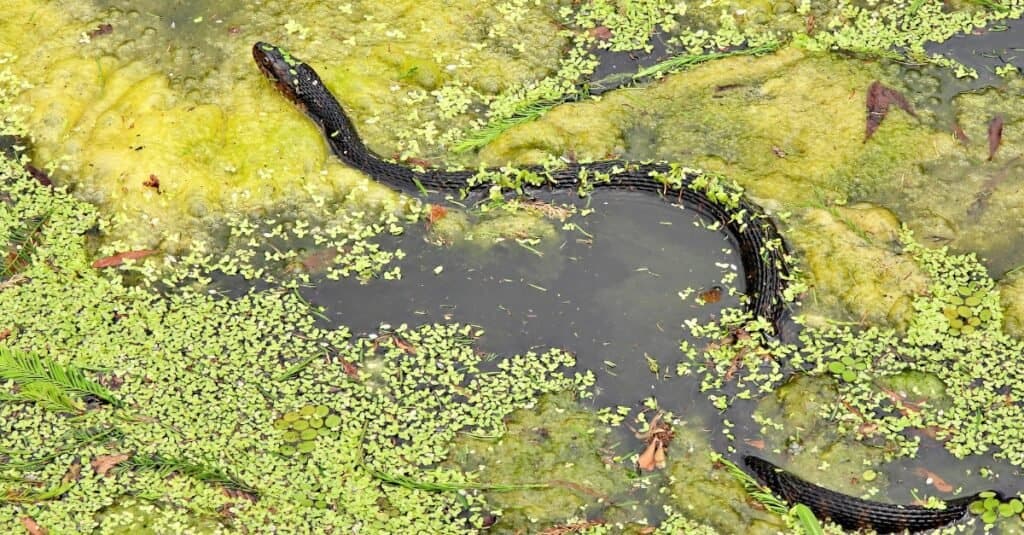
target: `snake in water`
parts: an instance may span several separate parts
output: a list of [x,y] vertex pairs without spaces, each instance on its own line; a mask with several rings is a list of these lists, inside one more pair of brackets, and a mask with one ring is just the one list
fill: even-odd
[[[581,184],[581,176],[602,176],[607,178],[590,182],[594,188],[649,192],[669,201],[678,200],[722,225],[739,247],[746,280],[746,310],[755,317],[765,318],[778,330],[785,308],[783,293],[787,280],[786,253],[781,236],[761,208],[743,196],[726,201],[713,198],[698,183],[699,173],[685,173],[678,185],[670,186],[656,178],[674,171],[670,164],[606,160],[587,163],[571,163],[556,169],[534,166],[522,168],[543,178],[544,182],[533,189],[576,190]],[[486,191],[491,185],[469,180],[479,172],[470,170],[416,169],[381,157],[365,146],[348,116],[313,68],[274,45],[258,42],[253,46],[253,56],[261,71],[276,85],[279,92],[295,104],[323,131],[328,146],[339,159],[382,183],[415,196],[427,191],[457,193]],[[973,496],[948,501],[943,510],[866,501],[825,489],[792,475],[759,458],[746,457],[746,464],[771,490],[791,503],[804,503],[820,518],[830,518],[848,529],[870,528],[880,532],[930,529],[961,518]]]

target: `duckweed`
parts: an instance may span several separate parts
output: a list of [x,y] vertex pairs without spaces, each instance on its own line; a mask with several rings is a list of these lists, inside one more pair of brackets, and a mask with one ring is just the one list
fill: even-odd
[[281,417],[273,422],[273,427],[282,432],[282,439],[284,443],[278,450],[282,455],[289,456],[297,453],[311,453],[317,446],[316,438],[321,437],[330,437],[338,434],[342,421],[341,415],[331,413],[331,408],[325,405],[304,405],[298,409],[284,413]]

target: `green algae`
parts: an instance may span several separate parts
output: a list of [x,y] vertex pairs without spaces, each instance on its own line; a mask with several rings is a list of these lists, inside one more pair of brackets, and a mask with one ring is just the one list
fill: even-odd
[[669,482],[668,489],[675,507],[683,515],[711,526],[723,533],[731,532],[734,526],[742,525],[752,533],[776,533],[785,526],[776,515],[751,506],[745,498],[746,493],[743,487],[722,465],[715,463],[709,453],[708,439],[689,427],[677,428],[672,446],[673,460],[668,468]]
[[[1022,384],[1013,368],[1006,369],[1003,363],[1021,351],[1021,342],[1003,333],[999,295],[986,272],[973,255],[952,256],[946,249],[926,249],[904,232],[901,239],[905,251],[912,256],[929,279],[927,293],[914,297],[912,319],[904,335],[892,329],[875,327],[859,330],[833,325],[802,330],[800,349],[764,341],[774,358],[765,370],[764,350],[743,341],[718,352],[706,352],[702,358],[689,347],[683,347],[690,360],[679,372],[694,371],[694,364],[706,370],[704,358],[713,359],[717,372],[700,371],[705,389],[713,391],[710,397],[722,408],[730,404],[723,394],[725,367],[739,358],[738,399],[748,399],[752,392],[774,390],[782,383],[781,362],[813,376],[836,375],[836,363],[850,367],[852,375],[840,374],[837,399],[829,402],[827,411],[839,434],[888,444],[880,454],[882,459],[915,455],[920,439],[904,432],[910,429],[931,430],[948,451],[959,458],[971,454],[988,454],[1015,464],[1021,463],[1020,434],[1021,406],[1003,395],[1016,399]],[[979,292],[983,297],[970,312],[989,317],[970,331],[953,327],[944,311],[952,298],[963,294],[961,287],[972,296]],[[909,386],[909,394],[895,395],[888,387]]]
[[488,495],[488,503],[502,513],[494,528],[501,532],[536,531],[541,527],[567,523],[594,514],[605,516],[608,509],[616,507],[615,500],[610,497],[619,489],[628,488],[628,471],[602,458],[602,448],[608,448],[611,441],[610,430],[598,422],[593,413],[584,411],[570,397],[545,397],[532,410],[513,413],[507,421],[504,435],[496,438],[476,438],[471,435],[460,437],[451,448],[451,461],[464,470],[468,470],[481,479],[499,481],[527,481],[541,476],[551,485],[548,489],[500,493]]
[[[461,429],[495,434],[507,409],[528,405],[541,391],[561,391],[589,384],[585,375],[570,380],[556,371],[573,363],[571,357],[560,352],[502,360],[498,372],[477,373],[482,356],[472,348],[473,330],[456,326],[430,326],[400,331],[387,340],[349,340],[346,329],[324,330],[314,326],[305,304],[289,292],[269,291],[231,300],[185,289],[165,298],[140,286],[129,286],[90,267],[83,233],[95,224],[97,214],[90,206],[35,184],[12,162],[4,161],[5,190],[10,199],[2,211],[4,231],[42,209],[49,211],[51,221],[29,265],[22,272],[29,280],[0,292],[4,325],[11,330],[6,345],[43,351],[60,362],[99,371],[125,403],[124,409],[93,407],[72,421],[33,405],[2,403],[5,491],[16,491],[21,480],[59,481],[76,458],[85,462],[126,451],[134,457],[106,477],[86,467],[58,500],[0,506],[0,522],[14,530],[25,515],[56,532],[89,531],[100,525],[148,527],[159,533],[200,525],[232,532],[266,527],[363,525],[388,532],[408,525],[435,526],[437,532],[458,532],[473,526],[457,519],[460,511],[480,507],[479,498],[393,488],[374,478],[364,465],[423,479],[424,468],[446,457],[446,443]],[[310,411],[314,417],[320,406],[344,415],[337,434],[318,436],[301,463],[276,454],[285,443],[273,424],[283,411]],[[275,380],[290,364],[308,354],[322,355],[326,348],[333,357],[317,360],[284,381]],[[128,506],[103,513],[125,493],[137,494],[159,507]],[[256,501],[222,492],[220,483],[243,480]],[[76,440],[77,429],[106,427],[105,440]],[[460,482],[464,474],[443,469],[426,475],[438,481]],[[359,381],[348,376],[340,358],[361,368]],[[417,349],[413,358],[393,339],[397,335]]]

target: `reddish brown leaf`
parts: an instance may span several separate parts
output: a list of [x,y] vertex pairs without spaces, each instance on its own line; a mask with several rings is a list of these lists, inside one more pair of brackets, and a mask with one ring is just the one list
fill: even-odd
[[885,86],[876,80],[870,84],[866,100],[867,116],[865,142],[872,136],[888,113],[890,106],[895,104],[912,116],[916,116],[912,106],[900,92]]
[[995,115],[990,121],[988,127],[988,140],[989,150],[988,161],[991,161],[996,153],[1001,144],[1004,122],[1004,121],[1001,115]]
[[959,123],[954,122],[953,127],[953,135],[956,140],[961,143],[965,145],[970,143],[970,139],[962,128]]
[[108,257],[99,259],[93,262],[92,267],[97,269],[118,266],[122,264],[127,260],[138,260],[160,252],[156,250],[136,250],[119,253]]
[[47,535],[47,530],[39,525],[35,520],[30,517],[25,516],[20,519],[22,524],[27,531],[29,535]]
[[436,205],[430,205],[429,212],[427,218],[427,223],[428,227],[432,225],[438,221],[444,218],[447,214],[447,210],[444,206]]
[[354,364],[343,358],[339,357],[340,360],[343,367],[343,372],[348,376],[353,379],[358,379],[359,377],[358,369]]
[[766,446],[765,440],[761,439],[745,439],[744,441],[746,444],[759,450],[764,450]]
[[603,26],[598,26],[592,29],[588,32],[592,35],[591,36],[598,40],[603,41],[610,40],[613,34],[611,30],[607,27]]
[[719,286],[715,286],[707,290],[703,291],[699,294],[699,298],[703,301],[708,304],[713,304],[719,302],[721,298],[722,292],[722,288]]
[[91,38],[94,38],[112,33],[113,29],[112,25],[108,23],[103,23],[105,24],[101,24],[94,29],[88,32],[88,36]]
[[62,484],[66,484],[70,482],[78,481],[81,476],[81,470],[82,466],[79,460],[77,458],[71,465],[68,470],[62,478]]
[[953,486],[948,483],[936,474],[922,467],[915,468],[915,474],[926,479],[926,481],[936,488],[936,490],[946,493],[950,493],[954,490]]
[[239,490],[235,489],[221,488],[224,495],[231,498],[242,499],[255,503],[257,499],[253,494]]
[[157,193],[161,193],[160,187],[160,183],[159,179],[155,174],[151,174],[147,180],[141,184],[146,187],[156,189]]
[[120,463],[130,458],[131,454],[115,454],[109,455],[99,456],[93,459],[90,464],[96,473],[102,476],[106,476],[111,469]]
[[310,253],[301,260],[302,267],[306,272],[313,273],[317,273],[325,271],[328,267],[332,265],[334,260],[341,252],[336,248],[327,248],[315,251]]
[[36,167],[29,164],[25,166],[25,170],[40,184],[44,186],[50,187],[54,186],[49,176],[46,172]]
[[644,451],[639,457],[637,463],[638,467],[643,471],[652,471],[660,468],[664,468],[665,464],[665,458],[661,439],[655,438],[650,443]]
[[595,527],[605,525],[604,521],[597,520],[593,521],[585,521],[573,524],[556,525],[539,532],[538,535],[566,535],[574,533],[579,533]]

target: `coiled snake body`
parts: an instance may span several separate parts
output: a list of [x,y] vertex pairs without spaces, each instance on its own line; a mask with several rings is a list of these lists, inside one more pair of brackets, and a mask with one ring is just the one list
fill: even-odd
[[[699,187],[693,187],[698,175],[685,174],[678,188],[669,190],[664,182],[656,180],[655,175],[670,173],[673,167],[664,163],[638,163],[616,159],[582,164],[573,163],[556,169],[533,166],[525,169],[545,178],[543,188],[572,190],[579,187],[581,173],[608,176],[607,180],[593,181],[594,188],[646,191],[671,201],[677,199],[723,225],[739,247],[746,280],[746,308],[753,316],[767,319],[777,330],[784,311],[783,291],[786,283],[785,249],[776,228],[757,205],[742,197],[727,205],[711,198]],[[417,170],[382,158],[366,147],[343,109],[312,68],[276,46],[257,42],[252,49],[256,63],[282,94],[308,115],[324,132],[327,143],[338,158],[382,183],[413,195],[429,190],[452,193],[485,190],[490,186],[469,181],[477,172],[469,170],[450,171],[433,169]],[[847,528],[867,527],[882,532],[923,529],[940,526],[962,517],[970,498],[950,501],[946,510],[938,510],[869,502],[824,489],[777,469],[766,461],[748,456],[746,463],[773,491],[792,503],[800,502],[810,507],[820,518],[830,518]]]

